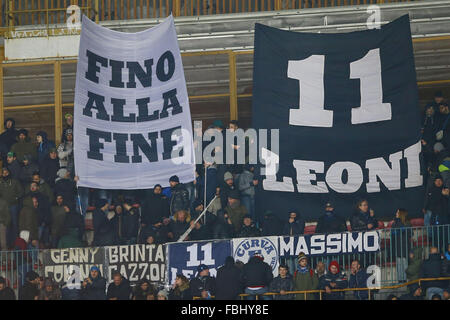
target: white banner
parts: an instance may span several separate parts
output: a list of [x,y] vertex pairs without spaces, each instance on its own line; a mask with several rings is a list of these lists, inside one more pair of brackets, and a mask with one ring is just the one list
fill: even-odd
[[74,120],[75,171],[79,178],[78,186],[106,189],[141,189],[152,188],[159,183],[164,187],[169,185],[169,178],[173,175],[177,175],[181,182],[189,182],[194,180],[195,165],[192,136],[192,127],[186,83],[172,15],[159,25],[139,33],[124,33],[111,30],[98,25],[83,16],[77,69]]

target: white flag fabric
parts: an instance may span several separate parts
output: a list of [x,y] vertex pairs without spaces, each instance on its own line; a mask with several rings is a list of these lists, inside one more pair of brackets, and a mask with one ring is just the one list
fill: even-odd
[[79,179],[78,186],[106,189],[140,189],[153,188],[155,184],[160,184],[164,187],[169,185],[169,178],[176,174],[183,183],[195,180],[195,162],[193,148],[191,116],[185,79],[175,28],[172,16],[168,17],[160,24],[150,29],[136,33],[124,33],[111,30],[100,26],[83,16],[77,69],[74,111],[74,147],[75,171]]

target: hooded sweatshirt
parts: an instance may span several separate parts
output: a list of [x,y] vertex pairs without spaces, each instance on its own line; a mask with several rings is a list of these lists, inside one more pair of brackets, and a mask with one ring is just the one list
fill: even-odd
[[44,161],[50,150],[50,149],[55,148],[55,144],[52,140],[48,140],[47,133],[44,131],[40,131],[38,132],[37,132],[36,136],[41,136],[42,138],[42,142],[37,145],[37,157],[39,166],[41,166]]
[[[18,131],[15,127],[15,120],[12,118],[6,118],[4,122],[4,126],[5,130],[0,136],[0,142],[5,144],[7,150],[10,150],[13,144],[17,142],[16,137],[17,139]],[[8,121],[12,121],[12,125],[9,129],[5,129]]]

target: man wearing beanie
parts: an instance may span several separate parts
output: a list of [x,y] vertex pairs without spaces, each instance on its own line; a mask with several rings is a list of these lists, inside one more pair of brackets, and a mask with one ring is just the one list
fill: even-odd
[[344,289],[348,287],[348,282],[347,278],[343,272],[341,274],[339,264],[337,261],[334,260],[330,262],[328,269],[330,271],[322,277],[319,284],[319,289],[326,291],[323,295],[324,300],[344,300],[345,293],[341,291],[342,292],[333,292],[330,290],[337,289]]
[[181,210],[185,210],[185,211],[189,212],[190,203],[189,198],[189,193],[184,185],[180,183],[178,176],[174,175],[175,176],[170,177],[169,181],[171,189],[170,206],[170,215],[173,216],[177,212]]
[[229,172],[224,173],[224,182],[221,187],[220,190],[220,196],[222,208],[224,208],[227,206],[229,193],[235,190],[237,191],[237,189],[234,183],[233,175]]
[[190,281],[191,294],[195,297],[200,297],[203,299],[211,299],[211,296],[215,296],[216,292],[216,279],[210,276],[209,269],[205,264],[200,264],[197,269],[197,276]]
[[228,204],[225,208],[225,212],[224,217],[226,220],[230,219],[233,226],[234,232],[236,235],[240,233],[244,218],[248,213],[247,208],[240,203],[239,194],[237,190],[231,190],[228,195]]
[[[317,274],[308,266],[308,260],[305,254],[301,252],[298,257],[298,261],[297,268],[294,273],[294,291],[299,291],[316,290],[318,289],[319,281]],[[296,294],[295,299],[298,300],[315,300],[315,294]]]

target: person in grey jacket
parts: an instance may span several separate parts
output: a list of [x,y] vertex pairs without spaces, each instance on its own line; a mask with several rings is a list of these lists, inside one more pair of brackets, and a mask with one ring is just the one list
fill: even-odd
[[246,207],[248,212],[253,220],[257,222],[257,218],[255,215],[255,187],[258,183],[254,176],[254,166],[250,165],[245,165],[243,172],[239,176],[237,180],[237,186],[241,196],[241,203]]

